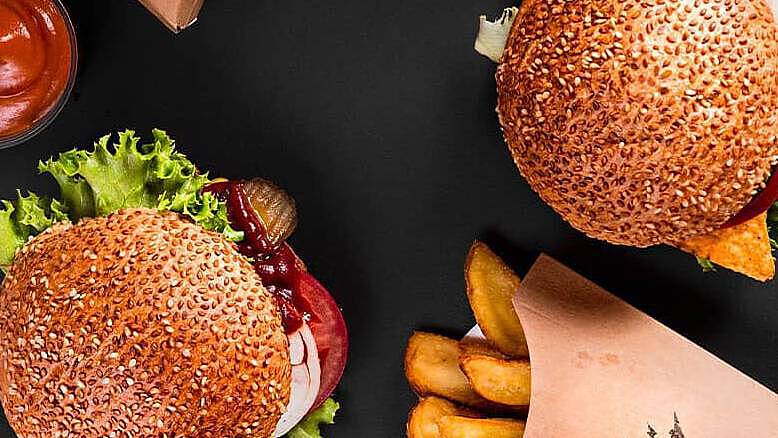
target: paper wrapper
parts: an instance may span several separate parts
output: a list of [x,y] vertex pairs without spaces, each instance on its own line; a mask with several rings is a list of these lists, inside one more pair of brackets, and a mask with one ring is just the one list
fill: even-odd
[[778,437],[778,395],[666,327],[547,256],[541,256],[524,279],[513,303],[525,329],[532,362],[532,396],[525,438],[638,438],[642,437],[671,438],[753,438]]
[[145,6],[171,30],[176,33],[189,26],[195,21],[200,10],[203,4],[204,0],[139,0]]

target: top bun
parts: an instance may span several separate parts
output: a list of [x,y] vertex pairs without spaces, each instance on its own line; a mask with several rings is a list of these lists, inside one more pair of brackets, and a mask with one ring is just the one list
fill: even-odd
[[11,427],[22,437],[180,437],[270,437],[288,401],[291,375],[287,341],[275,303],[246,259],[221,235],[206,231],[172,213],[162,214],[149,210],[126,210],[104,218],[87,219],[74,226],[59,224],[30,241],[17,255],[0,292],[0,388],[3,406]]
[[497,73],[499,117],[503,132],[518,167],[533,189],[568,222],[588,235],[619,244],[646,246],[663,243],[675,244],[716,229],[744,207],[765,184],[778,157],[778,44],[774,17],[765,0],[593,1],[585,0],[555,1],[526,0],[518,13]]

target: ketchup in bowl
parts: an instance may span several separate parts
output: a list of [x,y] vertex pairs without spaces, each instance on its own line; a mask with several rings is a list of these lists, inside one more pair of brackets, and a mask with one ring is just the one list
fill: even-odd
[[0,5],[0,147],[16,144],[38,132],[54,117],[66,100],[74,80],[77,52],[73,28],[64,8],[58,0],[1,0]]

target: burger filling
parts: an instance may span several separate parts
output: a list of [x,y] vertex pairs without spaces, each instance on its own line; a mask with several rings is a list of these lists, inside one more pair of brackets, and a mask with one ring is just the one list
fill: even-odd
[[776,177],[776,171],[774,171],[765,188],[760,192],[737,214],[721,227],[726,228],[736,226],[742,224],[751,220],[763,213],[769,211],[768,221],[775,222],[777,218],[775,213],[777,207],[776,200],[778,200],[778,177]]
[[694,253],[701,268],[706,272],[715,270],[715,264],[746,274],[753,278],[763,281],[773,278],[775,270],[775,265],[772,253],[778,246],[773,233],[777,230],[778,215],[778,178],[775,171],[763,190],[756,195],[744,208],[724,224],[720,229],[708,235],[697,237],[681,244],[681,248]]
[[31,238],[58,222],[107,215],[124,208],[148,208],[178,212],[206,229],[221,233],[236,244],[240,253],[250,260],[268,290],[275,298],[289,342],[293,378],[289,408],[279,423],[276,435],[297,438],[321,437],[320,425],[332,423],[339,405],[330,398],[344,370],[347,353],[347,331],[341,312],[333,298],[309,273],[286,241],[296,226],[296,212],[293,201],[282,189],[260,178],[247,181],[212,180],[201,172],[182,154],[175,150],[173,140],[160,130],[153,130],[153,142],[143,145],[131,130],[120,133],[117,144],[109,145],[110,136],[105,136],[96,142],[93,151],[74,150],[60,154],[58,158],[39,163],[39,172],[53,175],[60,188],[61,198],[49,198],[19,191],[16,201],[0,201],[0,269],[5,271],[12,265],[16,253]]
[[[283,240],[271,238],[262,218],[254,206],[266,204],[265,200],[254,197],[250,198],[248,188],[254,193],[276,192],[281,190],[264,180],[256,179],[251,181],[219,181],[205,187],[204,192],[213,194],[221,202],[226,202],[230,225],[243,233],[244,238],[238,245],[239,251],[254,262],[255,269],[261,277],[266,288],[274,295],[282,317],[282,321],[287,334],[293,333],[299,330],[311,312],[303,302],[294,299],[298,294],[294,291],[295,281],[304,271],[304,267],[292,250]],[[287,215],[289,224],[285,228],[293,229],[295,213]],[[294,210],[294,203],[289,206],[282,207],[278,210]],[[275,203],[275,205],[289,203],[284,196],[278,196],[284,200]]]

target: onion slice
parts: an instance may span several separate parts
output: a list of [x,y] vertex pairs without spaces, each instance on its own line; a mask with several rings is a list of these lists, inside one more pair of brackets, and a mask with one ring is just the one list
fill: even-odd
[[505,9],[501,17],[493,22],[488,20],[485,15],[480,16],[480,22],[478,35],[475,44],[475,50],[495,62],[499,63],[505,48],[507,40],[510,34],[514,20],[518,11],[518,7],[510,7]]
[[288,336],[290,357],[290,361],[292,365],[299,365],[303,363],[305,359],[305,345],[299,329],[292,334]]
[[304,323],[301,328],[289,337],[290,343],[290,358],[292,353],[293,343],[300,341],[304,349],[304,359],[298,364],[292,364],[292,376],[290,401],[286,411],[278,422],[274,437],[280,437],[286,434],[300,422],[309,412],[314,405],[320,388],[321,380],[321,371],[316,342],[308,325]]

